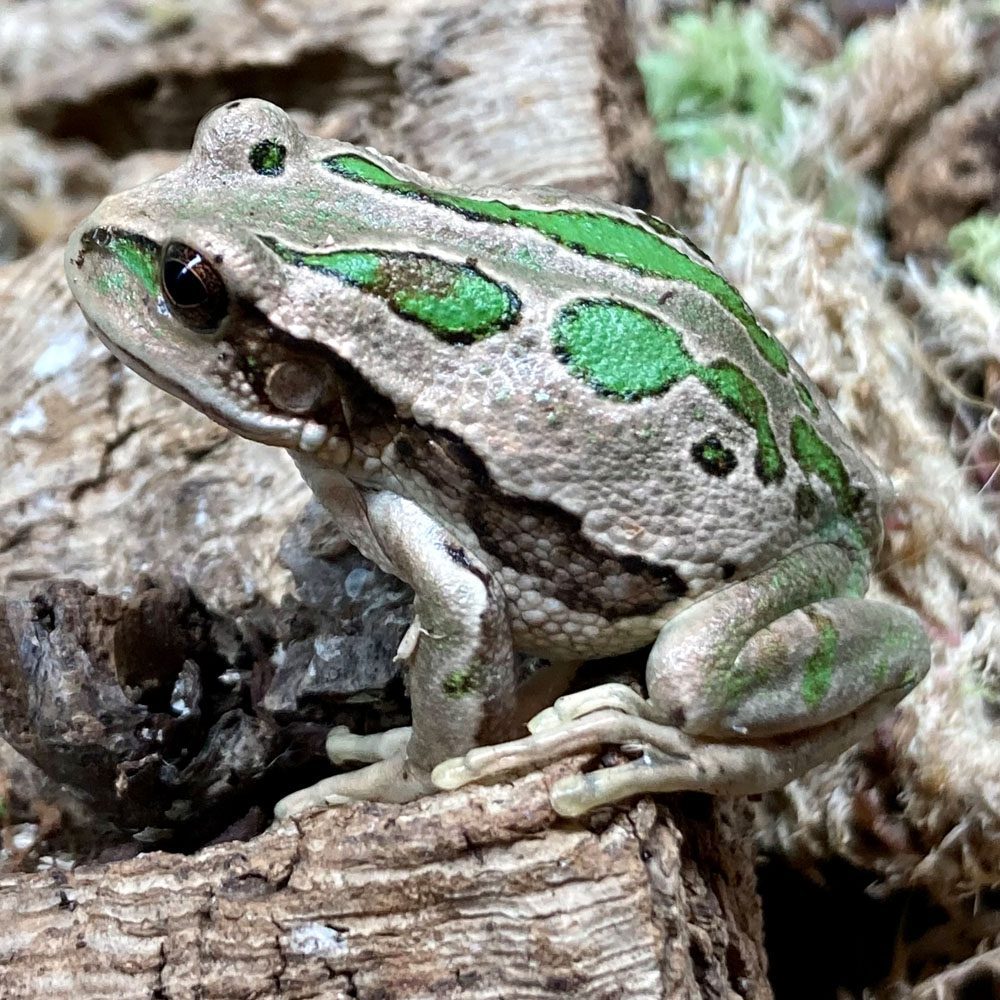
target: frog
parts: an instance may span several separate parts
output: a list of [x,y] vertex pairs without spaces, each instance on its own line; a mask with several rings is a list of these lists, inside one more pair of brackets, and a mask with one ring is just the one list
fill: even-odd
[[[240,436],[285,450],[337,528],[365,557],[414,588],[414,618],[398,649],[412,707],[412,726],[364,736],[334,729],[326,746],[332,761],[358,764],[278,802],[279,818],[317,806],[364,801],[401,803],[474,781],[487,782],[604,746],[621,748],[617,761],[563,775],[549,790],[554,811],[570,817],[635,796],[690,790],[719,795],[754,795],[781,786],[869,734],[928,670],[931,650],[919,617],[909,608],[865,596],[892,495],[890,481],[854,442],[821,392],[707,255],[672,225],[645,211],[550,187],[466,187],[431,176],[372,149],[306,135],[285,111],[263,100],[231,100],[202,119],[185,162],[169,173],[106,199],[73,231],[64,258],[69,286],[93,331],[126,366]],[[580,663],[647,649],[645,687],[610,682],[576,691],[526,714],[519,657],[534,657],[568,679]]]

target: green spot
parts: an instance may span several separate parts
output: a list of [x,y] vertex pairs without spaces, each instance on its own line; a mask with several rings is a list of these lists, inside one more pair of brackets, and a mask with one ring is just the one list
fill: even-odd
[[801,692],[804,701],[809,708],[815,708],[827,694],[832,682],[838,638],[837,630],[828,618],[815,612],[807,609],[806,613],[817,629],[817,647],[803,665]]
[[286,147],[272,138],[257,142],[251,149],[249,155],[249,161],[253,170],[258,174],[265,176],[277,176],[283,173],[287,152]]
[[486,338],[510,326],[519,315],[520,301],[511,288],[487,277],[471,264],[456,264],[425,254],[367,250],[316,252],[295,250],[265,235],[261,240],[286,262],[334,277],[381,298],[397,313],[426,327],[437,337],[451,344],[469,344]]
[[882,659],[877,662],[874,672],[874,681],[880,688],[883,687],[889,675],[890,669],[889,660]]
[[159,293],[159,259],[160,245],[144,236],[112,227],[98,227],[84,234],[81,239],[81,246],[85,252],[97,250],[115,257],[124,267],[138,279],[150,296],[156,297]]
[[108,296],[122,291],[126,287],[127,279],[124,273],[117,271],[103,275],[96,279],[95,286],[102,296]]
[[497,200],[487,200],[429,190],[397,177],[373,162],[355,154],[340,154],[323,160],[325,168],[347,178],[455,210],[472,220],[527,226],[572,250],[627,267],[647,275],[689,283],[711,296],[742,325],[761,355],[781,374],[787,373],[789,365],[783,346],[762,328],[736,289],[718,274],[667,242],[677,232],[659,220],[659,233],[612,215],[591,211],[524,208]]
[[819,416],[819,408],[815,402],[809,389],[800,379],[794,379],[794,386],[797,393],[804,406],[809,410],[813,417]]
[[691,450],[693,458],[702,469],[709,474],[716,477],[724,477],[730,474],[737,466],[737,459],[735,453],[730,449],[723,445],[716,435],[710,435],[693,445]]
[[802,417],[794,417],[791,424],[790,441],[793,457],[806,474],[814,474],[828,485],[835,499],[839,512],[849,519],[856,511],[859,501],[859,494],[852,488],[846,468],[837,454]]
[[514,249],[511,253],[511,258],[522,267],[529,271],[539,272],[543,269],[543,265],[538,256],[532,248],[523,246]]
[[784,475],[784,462],[770,425],[766,400],[754,382],[731,362],[721,360],[704,365],[696,361],[685,348],[680,334],[657,317],[637,308],[609,300],[584,300],[564,307],[557,316],[553,328],[553,338],[557,354],[568,366],[571,372],[605,393],[629,400],[664,392],[685,377],[694,377],[708,388],[727,406],[749,424],[756,434],[758,446],[756,464],[758,476],[765,482],[779,481]]
[[477,687],[477,671],[475,665],[470,665],[467,669],[454,671],[445,678],[441,688],[446,697],[453,699],[461,698],[475,691]]

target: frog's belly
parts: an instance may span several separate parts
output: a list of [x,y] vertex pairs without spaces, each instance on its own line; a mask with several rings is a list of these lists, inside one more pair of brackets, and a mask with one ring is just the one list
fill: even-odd
[[651,644],[664,623],[690,602],[686,600],[674,600],[654,610],[640,614],[611,618],[594,610],[587,610],[568,605],[558,598],[544,593],[546,582],[504,566],[497,572],[506,596],[515,647],[520,651],[549,659],[594,659],[624,654]]

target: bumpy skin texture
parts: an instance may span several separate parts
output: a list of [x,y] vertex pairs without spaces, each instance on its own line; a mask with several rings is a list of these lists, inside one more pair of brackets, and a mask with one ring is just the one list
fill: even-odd
[[[411,742],[332,739],[331,755],[377,761],[285,806],[358,797],[401,799],[606,739],[640,744],[644,757],[566,793],[560,807],[572,813],[635,791],[689,787],[742,792],[771,787],[851,742],[923,675],[929,660],[926,639],[910,612],[861,600],[872,554],[880,543],[885,481],[857,451],[817,390],[699,251],[666,224],[636,211],[549,190],[457,190],[366,149],[304,137],[279,108],[249,99],[221,107],[201,123],[189,160],[175,172],[104,202],[70,239],[66,273],[85,314],[109,347],[136,370],[244,436],[290,449],[308,483],[364,554],[414,585],[418,619],[400,653],[409,658],[414,727]],[[431,769],[447,758],[515,734],[512,656],[515,648],[564,662],[628,651],[653,642],[646,702],[616,688],[564,702],[535,725],[546,734]]]

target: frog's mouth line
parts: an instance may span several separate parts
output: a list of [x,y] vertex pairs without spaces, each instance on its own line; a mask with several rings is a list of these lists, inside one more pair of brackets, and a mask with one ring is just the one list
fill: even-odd
[[259,422],[249,419],[251,411],[240,405],[239,398],[229,392],[224,395],[235,406],[225,413],[218,407],[191,393],[182,382],[172,379],[154,368],[107,335],[100,325],[88,316],[88,323],[102,344],[126,366],[157,387],[182,401],[233,432],[268,445],[289,448],[298,448],[302,446],[302,439],[309,429],[307,421],[280,414],[281,426],[262,427]]

